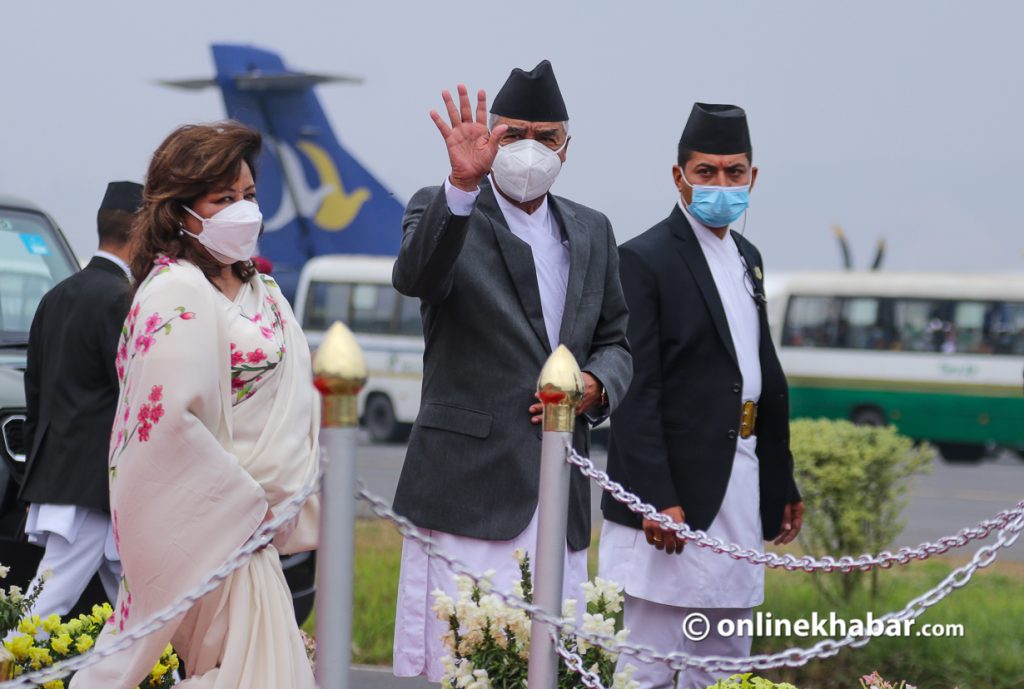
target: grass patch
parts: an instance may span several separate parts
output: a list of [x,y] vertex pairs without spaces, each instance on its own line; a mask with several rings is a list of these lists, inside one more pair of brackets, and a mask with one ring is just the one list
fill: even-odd
[[[789,681],[804,689],[848,689],[857,685],[856,678],[877,669],[887,679],[903,679],[922,689],[1024,689],[1024,566],[1018,563],[998,563],[976,574],[969,585],[954,592],[919,618],[913,630],[919,631],[924,624],[962,624],[964,638],[876,638],[860,649],[845,649],[831,659],[815,661],[802,668],[760,673],[772,679]],[[391,660],[401,545],[401,537],[389,523],[362,519],[357,526],[353,662],[365,664],[389,664]],[[959,563],[946,559],[913,564],[880,572],[878,600],[871,606],[866,592],[836,611],[840,619],[864,619],[869,608],[877,615],[902,608],[907,602],[935,585]],[[839,574],[811,574],[770,570],[766,574],[766,603],[758,609],[776,618],[794,620],[807,617],[815,610],[826,618],[832,608],[813,584],[812,576],[843,576]],[[791,646],[810,647],[820,638],[777,638],[756,638],[753,653],[780,651]],[[597,571],[597,533],[589,553],[591,572]],[[312,634],[314,626],[312,617],[302,626]]]
[[[402,542],[402,537],[390,523],[376,520],[358,520],[356,528],[356,568],[354,588],[353,635],[353,663],[389,665],[392,659],[394,625]],[[315,633],[315,611],[303,625],[303,629],[310,634]]]

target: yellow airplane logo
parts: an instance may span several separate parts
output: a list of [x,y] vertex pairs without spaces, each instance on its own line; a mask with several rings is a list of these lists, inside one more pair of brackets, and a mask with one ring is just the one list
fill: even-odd
[[371,192],[365,187],[356,188],[351,192],[346,192],[335,163],[323,148],[309,141],[300,141],[295,144],[308,158],[320,177],[321,189],[328,189],[314,218],[314,222],[324,230],[333,231],[341,231],[348,227],[358,215],[362,207],[371,197]]

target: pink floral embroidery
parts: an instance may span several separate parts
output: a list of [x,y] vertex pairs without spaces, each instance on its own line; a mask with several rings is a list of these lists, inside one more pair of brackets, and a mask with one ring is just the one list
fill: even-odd
[[136,354],[141,352],[143,355],[147,353],[152,345],[154,344],[155,340],[151,335],[139,335],[135,341],[135,352]]
[[148,397],[150,401],[155,403],[160,402],[162,398],[163,385],[154,385]]
[[267,356],[260,347],[246,354],[246,360],[250,363],[257,364],[267,359]]
[[183,312],[181,315],[181,319],[184,320],[191,320],[195,318],[195,313],[193,312]]
[[265,338],[269,340],[273,340],[273,330],[266,326],[261,326],[260,329],[261,335]]
[[118,522],[117,511],[113,510],[111,515],[112,523],[112,528],[116,551],[120,552],[120,543]]
[[146,321],[146,334],[152,334],[158,328],[161,323],[161,319],[158,313],[152,313]]

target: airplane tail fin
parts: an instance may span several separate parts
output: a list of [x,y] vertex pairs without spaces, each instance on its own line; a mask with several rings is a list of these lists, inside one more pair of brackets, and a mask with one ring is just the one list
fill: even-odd
[[286,295],[292,298],[302,265],[313,256],[335,253],[396,255],[400,242],[403,204],[339,143],[313,89],[324,83],[360,83],[356,77],[299,72],[286,68],[279,54],[249,46],[214,43],[212,48],[216,69],[216,78],[168,81],[163,84],[192,90],[216,85],[222,92],[228,116],[263,132],[264,148],[257,169],[257,196],[264,215],[265,232],[260,241],[260,254],[274,263],[274,274]]

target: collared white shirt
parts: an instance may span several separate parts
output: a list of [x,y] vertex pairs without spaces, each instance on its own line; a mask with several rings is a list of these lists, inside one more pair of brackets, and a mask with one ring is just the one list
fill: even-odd
[[[564,312],[570,263],[570,249],[555,216],[551,211],[546,194],[541,204],[532,214],[528,214],[510,202],[495,189],[495,195],[500,209],[511,232],[531,247],[540,295],[543,316],[550,346],[553,351],[559,344],[559,333]],[[480,191],[466,192],[455,187],[446,178],[445,191],[449,207],[454,215],[470,215]]]
[[93,254],[94,257],[100,257],[115,263],[125,274],[131,280],[131,269],[121,258],[114,254],[100,249]]

